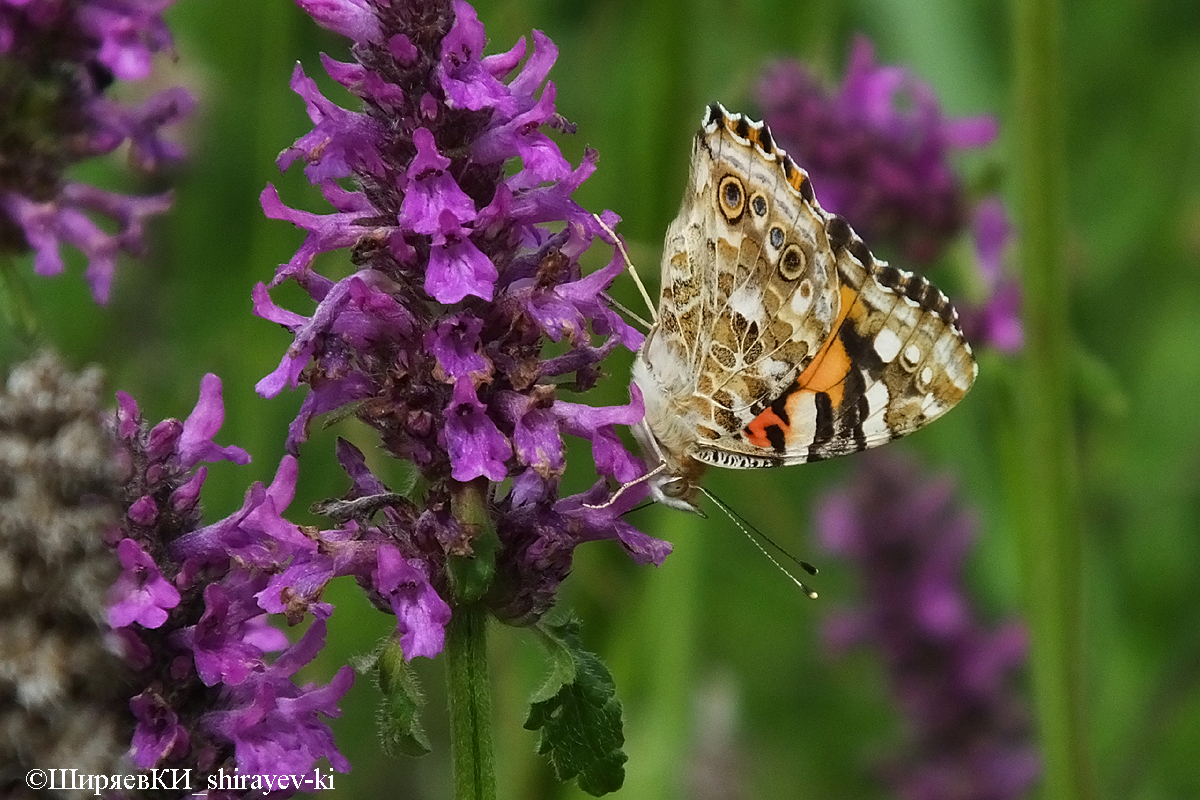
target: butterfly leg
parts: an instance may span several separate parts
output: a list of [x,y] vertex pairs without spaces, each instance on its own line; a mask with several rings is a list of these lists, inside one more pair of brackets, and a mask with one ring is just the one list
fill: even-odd
[[613,505],[622,495],[626,490],[640,483],[644,482],[662,472],[666,466],[664,463],[660,463],[657,467],[631,481],[624,483],[603,503],[594,505],[585,503],[583,505],[587,509],[599,510],[607,508]]
[[602,221],[599,215],[593,213],[593,217],[597,223],[611,238],[613,244],[617,247],[623,258],[627,268],[646,304],[652,320],[657,324],[657,313],[655,307],[630,258],[622,240],[617,235],[607,224]]
[[643,326],[646,330],[650,330],[651,324],[633,312],[606,292],[600,293],[608,303],[633,320]]

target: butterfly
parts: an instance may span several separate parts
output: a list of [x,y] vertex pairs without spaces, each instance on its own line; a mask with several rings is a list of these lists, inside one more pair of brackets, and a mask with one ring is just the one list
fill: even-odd
[[948,298],[925,279],[877,260],[843,218],[820,208],[808,175],[775,143],[766,125],[709,104],[693,144],[690,174],[680,211],[666,232],[658,313],[633,364],[632,380],[641,393],[647,413],[633,431],[650,468],[645,478],[656,502],[700,514],[696,502],[701,474],[710,466],[747,469],[806,463],[872,448],[915,431],[945,413],[964,397],[977,375],[977,365]]

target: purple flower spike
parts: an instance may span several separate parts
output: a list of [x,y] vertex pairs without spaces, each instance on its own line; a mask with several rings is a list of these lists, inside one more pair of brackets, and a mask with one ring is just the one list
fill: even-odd
[[[241,448],[217,446],[211,441],[224,420],[220,381],[213,375],[205,376],[196,408],[186,421],[168,420],[150,428],[131,397],[121,393],[110,428],[126,468],[124,538],[114,545],[124,569],[112,593],[108,617],[127,660],[135,690],[130,706],[135,723],[130,757],[143,770],[165,765],[209,772],[214,765],[260,773],[265,763],[297,773],[309,771],[317,758],[327,757],[336,769],[348,770],[321,716],[337,716],[337,704],[354,678],[346,667],[329,686],[296,686],[290,677],[317,654],[324,640],[322,621],[332,609],[318,599],[326,581],[338,574],[357,574],[368,557],[352,547],[318,552],[317,536],[281,518],[294,496],[298,469],[295,459],[285,457],[271,486],[252,485],[243,508],[226,519],[202,528],[197,501],[206,471],[198,461],[228,459],[242,464],[248,459]],[[298,623],[311,611],[318,618],[300,642],[289,647],[287,637],[268,619],[267,611],[286,613],[288,622]],[[320,556],[329,562],[323,578],[315,580],[304,566]],[[266,654],[282,651],[273,661]]]
[[249,675],[261,652],[244,639],[244,621],[231,614],[231,599],[219,585],[209,584],[204,590],[205,612],[196,625],[182,630],[179,637],[181,644],[194,652],[197,673],[206,686],[219,684],[238,685]]
[[[475,111],[492,108],[510,117],[517,111],[517,99],[481,59],[486,40],[484,27],[471,6],[462,0],[455,0],[452,4],[455,23],[442,42],[442,53],[438,69],[438,81],[450,107]],[[522,39],[514,50],[519,58],[525,47]],[[537,86],[530,86],[527,90],[532,91]]]
[[486,407],[477,399],[472,382],[468,380],[458,380],[455,385],[453,399],[446,412],[447,421],[446,426],[447,449],[452,466],[452,476],[456,481],[467,482],[484,475],[493,481],[502,481],[507,474],[505,463],[512,450],[494,422],[486,413]]
[[817,511],[817,528],[827,548],[851,560],[860,569],[865,597],[861,609],[836,615],[826,628],[826,640],[837,653],[855,644],[873,646],[883,658],[899,707],[906,717],[908,735],[904,750],[883,764],[882,776],[897,797],[931,800],[1003,800],[1023,797],[1038,777],[1039,768],[1026,708],[1016,689],[1015,674],[1024,667],[1026,640],[1023,626],[1014,622],[993,630],[980,623],[961,584],[961,571],[975,533],[975,518],[959,509],[949,482],[925,482],[910,463],[872,452],[847,489],[828,496]]
[[476,382],[482,382],[492,373],[492,366],[480,352],[482,345],[480,335],[484,321],[476,317],[466,317],[461,319],[451,318],[440,323],[435,330],[427,333],[424,340],[425,347],[435,356],[443,374],[455,381],[461,378],[469,378]]
[[[618,540],[640,562],[659,562],[669,548],[623,523],[614,507],[600,514],[585,506],[603,504],[608,490],[602,483],[584,499],[558,497],[565,465],[564,433],[588,439],[600,475],[624,484],[643,474],[643,463],[625,451],[616,430],[642,418],[641,398],[610,410],[558,399],[562,391],[584,392],[597,382],[600,362],[617,346],[638,347],[642,339],[605,302],[605,291],[624,269],[620,259],[585,277],[578,262],[603,229],[571,196],[596,167],[594,151],[573,168],[547,131],[573,129],[557,112],[549,71],[558,54],[554,44],[538,30],[506,51],[486,55],[485,28],[467,2],[437,0],[406,6],[403,13],[384,0],[299,0],[322,26],[351,37],[353,62],[322,61],[328,75],[362,103],[345,110],[321,95],[316,83],[297,69],[291,81],[314,126],[279,158],[281,169],[303,159],[306,176],[332,206],[324,215],[286,207],[270,187],[262,196],[263,212],[307,231],[304,244],[254,295],[255,313],[292,331],[295,341],[257,390],[268,396],[303,383],[310,389],[289,434],[288,452],[297,453],[315,416],[348,408],[379,435],[383,452],[416,465],[428,486],[420,506],[391,492],[349,445],[340,445],[339,458],[354,484],[348,496],[325,504],[340,527],[313,533],[320,546],[306,550],[293,544],[291,564],[274,574],[257,596],[263,608],[283,613],[323,612],[317,597],[331,577],[353,574],[380,607],[395,612],[406,656],[438,654],[452,596],[447,559],[472,555],[480,526],[456,520],[456,498],[469,491],[482,499],[499,538],[496,579],[485,600],[506,621],[529,623],[546,611],[579,543],[600,539]],[[269,291],[287,279],[296,281],[316,305],[310,316],[275,306]],[[316,255],[341,249],[357,269],[352,275],[322,275]],[[616,214],[604,212],[605,225],[616,226]],[[558,343],[551,358],[542,352],[549,342]]]
[[255,673],[246,681],[230,690],[230,708],[210,715],[203,722],[204,729],[216,737],[233,743],[239,771],[254,774],[298,774],[310,770],[317,759],[324,757],[340,772],[349,772],[350,764],[337,749],[329,728],[318,716],[334,717],[341,716],[337,704],[353,683],[354,673],[351,667],[343,666],[328,686],[307,685],[299,688],[290,678],[319,652],[325,641],[325,622],[317,619],[301,639],[278,657],[272,665]]
[[407,172],[409,180],[400,211],[400,222],[416,233],[426,234],[460,232],[463,225],[476,219],[476,211],[473,201],[465,194],[451,175],[446,172],[452,161],[438,153],[431,132],[425,128],[418,128],[412,133],[416,154]]
[[992,196],[981,202],[976,210],[973,228],[976,249],[987,296],[983,303],[965,305],[961,310],[963,330],[971,340],[986,344],[1006,353],[1018,353],[1023,345],[1023,327],[1021,319],[1021,291],[1016,279],[1004,270],[1005,255],[1011,242],[1012,232],[1004,206],[998,197]]
[[431,297],[444,304],[458,303],[470,295],[487,300],[493,299],[494,287],[498,274],[495,265],[470,239],[454,234],[446,235],[439,233],[433,236],[429,265],[424,287]]
[[157,764],[169,762],[173,757],[187,752],[190,744],[190,738],[186,729],[179,723],[178,716],[162,698],[148,691],[131,698],[130,707],[137,722],[129,755],[135,764],[142,769],[148,769]]
[[297,4],[324,28],[352,39],[370,41],[377,40],[381,35],[379,25],[372,4],[364,0],[297,0]]
[[166,89],[137,108],[126,108],[107,98],[105,91],[112,79],[141,80],[150,75],[152,54],[172,49],[171,37],[161,16],[171,0],[141,3],[82,0],[75,2],[0,2],[0,53],[5,59],[5,91],[0,94],[0,136],[6,168],[0,181],[0,253],[34,252],[35,273],[54,276],[64,269],[59,248],[65,244],[80,250],[87,258],[86,278],[98,303],[108,302],[119,253],[141,254],[147,217],[166,211],[170,197],[127,197],[66,180],[66,168],[85,159],[113,151],[128,140],[134,162],[143,169],[153,169],[182,159],[182,148],[161,138],[162,129],[192,111],[193,99],[181,88]]

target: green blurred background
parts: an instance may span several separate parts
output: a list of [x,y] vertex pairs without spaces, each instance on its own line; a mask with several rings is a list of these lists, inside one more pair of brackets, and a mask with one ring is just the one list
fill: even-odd
[[[1200,5],[1192,0],[1068,3],[1064,28],[1069,222],[1065,230],[1073,299],[1064,308],[1078,337],[1077,416],[1082,500],[1086,693],[1100,798],[1200,798],[1200,399]],[[610,543],[582,546],[562,597],[584,619],[584,639],[612,668],[626,713],[627,798],[706,797],[691,786],[701,763],[727,774],[736,798],[886,798],[866,769],[899,741],[902,729],[878,661],[865,651],[835,662],[823,651],[818,627],[831,611],[856,601],[856,576],[849,566],[821,553],[812,531],[813,500],[855,468],[849,459],[764,474],[713,472],[706,484],[776,540],[822,566],[819,602],[809,602],[724,519],[699,520],[658,508],[638,512],[633,522],[677,546],[662,568],[636,568]],[[205,371],[224,379],[227,420],[218,442],[244,445],[255,459],[249,467],[213,466],[204,498],[209,519],[237,509],[248,482],[272,478],[300,394],[260,400],[252,385],[276,366],[291,336],[250,314],[250,289],[295,251],[301,236],[287,224],[263,219],[257,195],[271,181],[291,206],[322,212],[327,208],[297,170],[280,177],[273,158],[310,126],[287,82],[296,59],[328,89],[317,53],[346,58],[345,41],[321,30],[286,0],[177,0],[169,15],[180,57],[155,72],[155,88],[182,82],[199,97],[199,111],[178,130],[192,156],[182,169],[153,183],[136,183],[119,162],[88,166],[83,179],[140,193],[174,188],[175,209],[155,226],[150,258],[122,266],[108,309],[91,303],[76,258],[65,277],[31,281],[36,301],[53,340],[76,366],[96,360],[108,369],[112,386],[135,394],[150,419],[188,414]],[[653,280],[663,232],[678,208],[692,135],[706,101],[757,115],[751,87],[771,57],[797,55],[831,80],[840,78],[854,33],[869,35],[882,62],[904,64],[933,86],[950,116],[995,113],[1002,123],[999,143],[962,164],[970,182],[1011,194],[1011,11],[999,0],[634,1],[481,0],[476,5],[495,53],[539,27],[559,46],[557,109],[579,126],[575,137],[554,136],[574,164],[588,145],[601,152],[599,170],[575,196],[588,208],[617,210],[634,259]],[[1021,580],[998,465],[1000,407],[1023,386],[1018,361],[984,353],[978,385],[961,407],[938,424],[898,445],[936,472],[953,474],[981,524],[967,579],[984,617],[997,622],[1019,612]],[[420,760],[384,758],[374,741],[374,688],[360,677],[332,728],[354,768],[325,797],[450,797],[442,664],[418,659],[435,753]],[[498,627],[491,637],[501,798],[565,798],[581,794],[558,784],[534,753],[535,735],[522,729],[527,700],[545,675],[541,652],[528,632]],[[367,651],[395,622],[367,606],[352,585],[338,584],[328,597],[338,604],[327,652],[305,675],[326,682],[345,660]],[[305,508],[348,487],[331,454],[337,434],[372,448],[364,430],[347,421],[315,433],[303,450],[295,520],[316,523]],[[589,403],[625,401],[630,353],[609,361],[610,379]],[[309,308],[297,289],[282,288],[275,297],[299,311]],[[590,485],[587,467],[575,467],[564,490]],[[620,284],[617,295],[637,309],[633,288]],[[11,342],[2,342],[3,364],[18,353]]]

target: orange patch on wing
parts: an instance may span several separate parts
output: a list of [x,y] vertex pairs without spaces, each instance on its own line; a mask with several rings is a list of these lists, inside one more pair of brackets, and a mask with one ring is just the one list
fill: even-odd
[[782,430],[786,436],[788,427],[773,409],[767,408],[746,426],[747,439],[756,447],[770,450],[772,446],[766,432],[769,427],[776,426]]
[[834,408],[838,408],[843,400],[844,380],[853,366],[842,342],[837,333],[847,316],[856,299],[856,294],[849,286],[840,287],[841,307],[839,314],[832,327],[829,339],[797,379],[798,385],[811,392],[824,392],[828,394]]
[[796,169],[786,176],[789,182],[794,189],[799,192],[802,191],[803,184],[807,179],[805,173],[798,169]]

